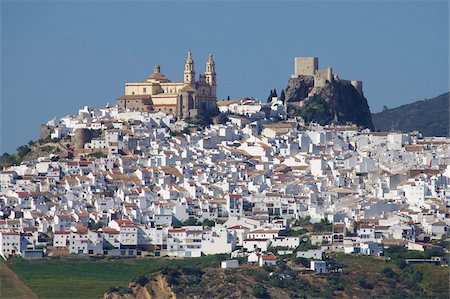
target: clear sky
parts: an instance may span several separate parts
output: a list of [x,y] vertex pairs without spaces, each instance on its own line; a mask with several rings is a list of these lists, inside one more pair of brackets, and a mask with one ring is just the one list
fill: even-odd
[[53,117],[75,114],[84,106],[102,107],[123,94],[125,82],[143,81],[152,72],[154,64],[160,64],[162,72],[173,81],[181,81],[186,51],[192,50],[197,74],[204,71],[208,53],[213,52],[216,63],[219,98],[238,98],[249,96],[262,100],[266,99],[270,89],[276,88],[278,92],[287,85],[287,80],[292,73],[294,56],[316,56],[320,58],[320,69],[331,65],[340,78],[362,80],[365,95],[373,112],[379,112],[384,105],[392,107],[435,96],[449,90],[449,1],[275,1],[220,2],[216,1],[181,2],[71,1],[32,2],[24,1],[1,1],[1,138],[0,151],[14,151],[18,146],[38,137],[40,125]]

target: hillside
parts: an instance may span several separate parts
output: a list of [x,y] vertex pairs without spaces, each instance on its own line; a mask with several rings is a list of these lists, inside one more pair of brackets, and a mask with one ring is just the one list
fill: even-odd
[[[396,263],[370,257],[352,256],[341,254],[334,254],[328,262],[336,269],[342,269],[326,275],[316,274],[306,270],[302,264],[304,260],[290,257],[279,260],[276,266],[267,266],[260,268],[256,265],[245,263],[237,269],[224,269],[209,267],[172,267],[166,268],[159,272],[136,278],[127,287],[113,288],[103,295],[105,299],[152,298],[168,298],[319,298],[384,298],[388,297],[395,298],[427,297],[446,298],[448,267],[439,267],[430,265],[410,266],[400,268]],[[434,282],[429,280],[428,276],[433,277]],[[151,294],[145,298],[143,294]]]
[[395,130],[407,132],[418,130],[425,136],[449,136],[449,91],[436,97],[430,99],[419,101],[413,103],[390,109],[387,109],[381,112],[372,114],[372,119],[376,130],[383,131],[391,131]]
[[286,96],[288,107],[288,113],[291,117],[298,116],[302,117],[307,122],[315,122],[323,125],[328,124],[341,124],[352,123],[365,128],[373,129],[373,125],[367,99],[357,91],[355,87],[348,83],[336,80],[331,82],[327,82],[324,86],[314,87],[314,77],[301,75],[295,78],[290,78],[286,90]]

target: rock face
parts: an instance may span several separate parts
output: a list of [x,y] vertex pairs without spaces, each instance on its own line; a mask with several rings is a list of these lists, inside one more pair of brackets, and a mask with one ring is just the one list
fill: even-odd
[[285,91],[285,96],[288,101],[300,101],[307,97],[309,92],[313,87],[314,86],[314,82],[313,77],[307,76],[300,76],[297,78],[291,78],[288,83],[288,85]]
[[348,82],[335,80],[319,87],[314,87],[314,78],[309,76],[298,76],[300,77],[290,79],[285,93],[288,105],[288,112],[290,116],[300,116],[307,122],[313,121],[322,124],[339,124],[352,123],[373,130],[374,128],[370,111],[366,98],[356,90],[356,88]]
[[176,299],[176,294],[172,290],[166,279],[163,275],[159,274],[155,274],[150,277],[150,281],[144,286],[131,282],[127,288],[113,291],[105,293],[103,298],[106,299],[157,299],[161,298],[168,299]]
[[401,130],[399,131],[410,132],[416,129],[425,136],[449,136],[449,128],[450,124],[449,119],[449,91],[436,97],[430,99],[419,101],[413,103],[390,109],[387,109],[381,112],[372,114],[373,121],[376,130],[384,131]]

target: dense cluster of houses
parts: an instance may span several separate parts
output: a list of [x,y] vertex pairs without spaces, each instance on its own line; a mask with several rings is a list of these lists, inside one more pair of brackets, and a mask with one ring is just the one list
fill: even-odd
[[[257,109],[248,108],[255,103],[240,101],[218,106],[240,111],[239,115],[229,114],[227,124],[216,124],[189,134],[180,132],[186,125],[163,113],[138,112],[108,107],[99,109],[83,108],[78,114],[48,121],[51,137],[66,140],[74,137],[77,129],[90,129],[99,132],[69,159],[52,155],[0,171],[0,255],[4,258],[19,255],[28,258],[77,255],[88,256],[141,256],[145,255],[185,257],[224,253],[249,256],[249,260],[262,264],[273,263],[274,255],[265,254],[273,248],[289,254],[307,240],[320,249],[297,252],[298,256],[313,259],[328,251],[374,255],[382,255],[385,247],[394,244],[424,251],[430,240],[448,236],[450,189],[450,140],[443,138],[423,138],[417,133],[383,133],[360,130],[354,126],[304,126],[295,120],[271,122]],[[332,224],[331,232],[309,233],[300,237],[292,232],[296,222],[308,217],[313,224],[325,219]],[[323,271],[321,263],[315,261],[314,266]]]

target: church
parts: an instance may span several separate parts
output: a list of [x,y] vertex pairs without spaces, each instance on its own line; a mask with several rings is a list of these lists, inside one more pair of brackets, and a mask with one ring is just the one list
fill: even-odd
[[194,66],[194,62],[191,52],[188,52],[184,70],[184,78],[183,82],[173,82],[168,79],[162,73],[159,65],[155,65],[153,74],[142,82],[130,83],[125,83],[125,95],[117,99],[117,107],[148,112],[156,112],[161,111],[166,113],[175,115],[177,119],[185,119],[190,117],[194,117],[202,113],[217,110],[216,99],[216,80],[215,63],[211,53],[206,63],[205,74],[200,74],[197,81]]

